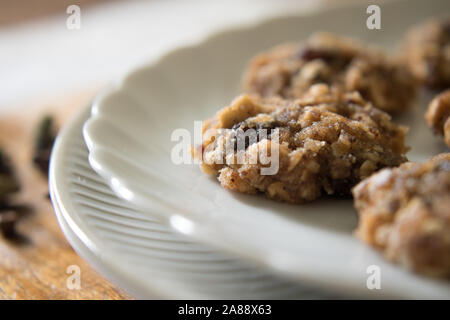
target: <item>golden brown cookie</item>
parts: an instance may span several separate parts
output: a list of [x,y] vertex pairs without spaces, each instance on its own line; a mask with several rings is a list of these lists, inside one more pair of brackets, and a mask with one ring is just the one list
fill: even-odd
[[357,235],[361,240],[383,252],[389,259],[398,263],[409,269],[428,275],[450,277],[450,153],[443,153],[422,163],[404,163],[400,167],[392,169],[384,169],[359,183],[353,190],[355,205],[359,215],[359,225],[357,231]]
[[421,82],[430,87],[437,88],[450,88],[450,17],[443,19],[436,19],[430,20],[420,25],[414,27],[406,34],[402,50],[401,55],[408,65],[413,73]]
[[426,113],[425,118],[430,128],[432,128],[435,134],[445,137],[444,138],[445,143],[450,147],[450,89],[440,94],[433,99],[429,105]]
[[[324,194],[349,195],[351,187],[377,170],[385,167],[396,166],[406,161],[404,140],[407,129],[392,122],[390,116],[363,99],[357,92],[347,93],[331,90],[327,85],[315,85],[299,100],[284,100],[278,97],[262,98],[257,96],[243,95],[237,98],[228,106],[219,111],[215,117],[205,122],[203,130],[203,144],[201,148],[203,159],[202,168],[204,172],[217,176],[222,186],[228,189],[250,194],[263,193],[269,198],[292,203],[302,203],[314,200]],[[278,168],[277,172],[262,173],[274,167]]]
[[300,98],[313,84],[322,83],[327,84],[344,91],[358,91],[366,100],[370,101],[377,107],[389,113],[397,113],[408,108],[416,92],[417,82],[405,66],[387,57],[380,49],[372,48],[367,48],[354,40],[326,33],[317,33],[301,44],[287,44],[279,46],[258,55],[251,60],[244,75],[243,86],[247,92],[265,97],[278,96],[285,98]]

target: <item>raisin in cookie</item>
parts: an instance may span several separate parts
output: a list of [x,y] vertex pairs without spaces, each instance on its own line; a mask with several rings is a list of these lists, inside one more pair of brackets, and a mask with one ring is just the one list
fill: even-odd
[[403,57],[413,73],[421,82],[430,87],[437,88],[450,88],[450,18],[428,21],[421,25],[412,28],[405,37],[401,55]]
[[286,98],[297,98],[302,96],[312,84],[321,83],[327,84],[345,91],[358,91],[366,100],[370,101],[377,107],[389,113],[395,113],[407,109],[413,99],[417,84],[406,67],[388,58],[379,49],[371,48],[366,48],[353,40],[326,33],[319,33],[312,36],[302,44],[289,44],[278,46],[267,52],[260,54],[251,60],[244,75],[243,84],[245,91],[267,97],[276,95]]
[[356,208],[359,214],[359,225],[357,231],[357,236],[370,245],[383,251],[388,258],[414,271],[435,276],[450,277],[450,153],[445,153],[434,157],[423,163],[406,163],[397,168],[391,169],[384,169],[361,182],[353,190]]
[[[406,161],[404,140],[407,129],[392,122],[390,116],[363,99],[357,92],[347,93],[331,90],[327,85],[315,85],[298,100],[284,100],[278,97],[262,98],[258,96],[242,95],[235,99],[232,104],[219,111],[214,118],[206,121],[203,128],[203,145],[196,151],[203,156],[202,168],[204,172],[217,176],[222,186],[228,189],[250,194],[263,193],[269,198],[292,203],[302,203],[314,200],[324,194],[349,195],[351,187],[380,168],[394,166]],[[245,135],[250,129],[256,135],[249,140]],[[278,170],[263,174],[263,168],[268,170],[274,167]]]
[[437,135],[443,136],[446,144],[450,147],[450,89],[440,94],[433,99],[429,105],[426,113],[425,118],[428,124],[433,130]]

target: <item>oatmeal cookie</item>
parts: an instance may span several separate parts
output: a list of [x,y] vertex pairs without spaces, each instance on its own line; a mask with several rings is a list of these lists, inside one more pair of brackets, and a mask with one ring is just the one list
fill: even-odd
[[301,97],[312,84],[323,83],[345,91],[358,91],[366,100],[370,101],[377,107],[389,113],[396,113],[407,109],[413,99],[417,84],[414,78],[406,67],[396,61],[389,59],[380,49],[372,48],[366,48],[353,40],[326,33],[313,34],[304,44],[287,44],[276,47],[269,51],[258,55],[250,61],[243,78],[243,85],[245,91],[267,97],[276,95],[289,99]]
[[414,27],[406,34],[401,55],[409,66],[414,75],[423,83],[427,86],[434,88],[450,88],[450,17],[439,20],[436,19],[428,21],[423,24]]
[[425,118],[430,128],[432,128],[435,134],[443,136],[446,144],[450,147],[450,89],[440,94],[433,99],[429,105],[426,113]]
[[[238,97],[228,106],[219,111],[214,118],[206,121],[203,128],[203,143],[197,152],[203,155],[202,168],[204,172],[217,176],[222,186],[228,189],[250,194],[263,193],[269,198],[292,203],[303,203],[314,200],[324,194],[349,195],[351,187],[380,168],[394,166],[406,161],[404,140],[407,129],[392,122],[390,116],[363,99],[358,92],[344,93],[338,90],[331,90],[327,85],[320,84],[312,86],[299,100],[285,100],[279,97],[265,98],[245,94]],[[278,170],[267,174],[262,174],[262,168],[267,168],[275,164]],[[253,129],[254,139],[247,139],[244,134]],[[269,157],[272,161],[267,161],[262,155]],[[244,161],[236,161],[240,155]],[[274,152],[279,152],[272,159]],[[260,136],[264,130],[266,135]]]
[[358,184],[353,190],[355,206],[359,214],[359,224],[356,235],[363,241],[374,247],[383,251],[388,258],[414,271],[435,276],[450,277],[450,153],[445,153],[434,157],[424,163],[404,163],[400,167],[392,169],[384,169]]

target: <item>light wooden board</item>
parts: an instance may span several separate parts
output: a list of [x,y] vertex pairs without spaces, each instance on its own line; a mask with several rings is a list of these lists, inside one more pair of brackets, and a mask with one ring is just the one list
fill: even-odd
[[[19,244],[11,242],[0,236],[0,299],[125,299],[132,298],[112,285],[95,272],[84,260],[77,255],[66,240],[58,224],[49,199],[47,198],[48,188],[46,178],[32,166],[31,161],[33,134],[37,122],[47,111],[55,114],[60,125],[67,120],[75,110],[87,105],[92,96],[92,93],[61,99],[61,104],[50,107],[46,105],[25,108],[12,113],[0,115],[0,144],[13,159],[23,188],[17,201],[31,205],[35,211],[22,219],[16,229],[27,238],[27,242]],[[67,268],[72,265],[79,266],[81,273],[80,289],[69,289],[67,285],[68,277]]]

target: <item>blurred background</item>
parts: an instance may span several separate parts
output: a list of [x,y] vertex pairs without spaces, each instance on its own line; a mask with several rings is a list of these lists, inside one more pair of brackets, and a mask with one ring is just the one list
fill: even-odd
[[[251,23],[266,16],[311,9],[327,2],[340,3],[344,1],[318,0],[248,0],[244,1],[228,0],[151,0],[147,1],[91,0],[24,0],[14,1],[0,0],[0,112],[12,108],[29,107],[38,103],[54,103],[62,97],[78,92],[94,92],[114,79],[117,79],[132,67],[152,60],[171,48],[196,41],[215,31],[231,25]],[[79,7],[79,20],[74,19],[73,4]],[[72,28],[74,22],[79,22],[79,26]]]

